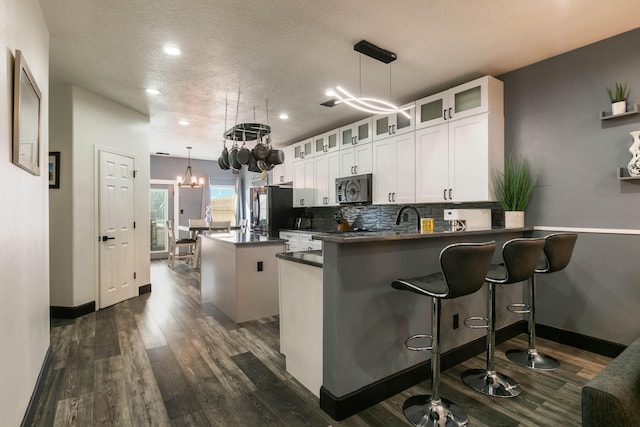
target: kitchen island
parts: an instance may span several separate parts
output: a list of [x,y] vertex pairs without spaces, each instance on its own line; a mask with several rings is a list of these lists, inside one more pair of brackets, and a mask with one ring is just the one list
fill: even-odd
[[202,235],[201,248],[201,263],[200,286],[202,297],[214,305],[232,320],[238,323],[279,314],[278,272],[275,255],[284,251],[284,240],[272,237],[237,231],[236,232]]
[[[408,351],[404,344],[405,338],[418,333],[429,333],[431,326],[431,302],[429,298],[395,290],[390,286],[394,279],[413,277],[439,271],[439,253],[448,244],[463,242],[479,242],[495,240],[500,248],[506,240],[531,235],[533,227],[513,229],[495,229],[455,232],[411,233],[398,233],[391,231],[335,234],[318,234],[313,237],[323,241],[322,334],[322,386],[320,392],[320,407],[338,421],[362,410],[427,378],[430,374],[429,360],[431,353]],[[485,329],[467,329],[461,321],[469,316],[485,316],[487,311],[487,291],[483,289],[476,293],[451,300],[442,300],[441,351],[445,354],[465,347],[473,352],[464,359],[483,351],[486,333]],[[497,286],[496,302],[496,329],[507,328],[522,320],[522,316],[499,308],[522,300],[522,285]],[[454,329],[453,320],[455,314],[459,320],[459,327]],[[500,260],[500,249],[495,252],[494,261]]]

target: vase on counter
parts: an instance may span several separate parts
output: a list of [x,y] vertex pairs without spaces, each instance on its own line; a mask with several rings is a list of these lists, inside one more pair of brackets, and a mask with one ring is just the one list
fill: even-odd
[[505,211],[505,228],[520,228],[524,227],[524,211]]
[[630,133],[633,138],[633,144],[630,146],[629,150],[632,155],[632,158],[628,165],[628,171],[630,176],[640,176],[640,131],[634,131]]

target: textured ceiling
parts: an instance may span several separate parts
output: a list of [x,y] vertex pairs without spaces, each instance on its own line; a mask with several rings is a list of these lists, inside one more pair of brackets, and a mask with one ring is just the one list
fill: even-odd
[[[379,96],[400,104],[485,74],[497,75],[638,27],[639,0],[392,0],[255,0],[233,1],[211,0],[40,0],[51,38],[50,57],[51,83],[70,82],[149,116],[151,125],[151,152],[167,152],[176,157],[186,157],[186,146],[193,146],[192,158],[216,159],[220,154],[225,123],[225,102],[228,98],[227,129],[236,123],[237,91],[241,91],[237,122],[270,122],[274,145],[286,145],[366,116],[344,105],[329,108],[319,105],[326,100],[325,89],[338,84],[364,96]],[[399,58],[388,66],[355,52],[352,45],[364,39],[396,53]],[[183,55],[169,58],[161,49],[168,42],[180,46]],[[144,92],[147,87],[157,87],[162,93],[153,97]],[[290,120],[278,120],[279,112],[287,111]],[[181,118],[190,121],[189,127],[177,124]],[[267,119],[266,99],[270,108]]]

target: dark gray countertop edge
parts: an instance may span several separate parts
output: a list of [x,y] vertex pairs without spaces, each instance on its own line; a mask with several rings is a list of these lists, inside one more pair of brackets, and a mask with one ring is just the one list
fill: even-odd
[[220,235],[216,235],[215,233],[210,235],[202,235],[203,238],[214,240],[224,243],[230,244],[234,244],[236,246],[260,246],[271,245],[284,244],[286,240],[275,237],[264,237],[263,236],[264,240],[255,240],[257,241],[249,240],[247,241],[242,239],[247,235],[243,235],[237,232],[232,238],[228,234]]
[[534,231],[534,227],[523,227],[521,228],[502,228],[479,230],[448,232],[412,233],[402,233],[396,234],[392,231],[379,232],[359,233],[356,235],[348,233],[340,234],[314,234],[311,238],[328,242],[344,244],[372,242],[429,239],[456,236],[486,235],[510,233],[517,233]]
[[289,261],[308,265],[321,268],[323,267],[323,262],[314,261],[314,259],[318,259],[322,260],[322,251],[315,250],[313,251],[292,252],[280,253],[276,254],[276,257],[285,260]]

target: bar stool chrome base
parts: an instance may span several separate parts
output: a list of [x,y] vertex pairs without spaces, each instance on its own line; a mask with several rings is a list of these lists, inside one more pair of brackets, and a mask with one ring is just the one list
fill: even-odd
[[459,427],[468,425],[468,418],[466,413],[463,409],[447,399],[441,398],[433,402],[430,395],[417,395],[411,397],[406,400],[403,406],[403,411],[408,421],[415,426],[424,427]]
[[521,388],[519,384],[509,377],[498,373],[494,371],[489,371],[482,369],[470,369],[462,373],[461,378],[466,385],[479,392],[492,397],[499,397],[510,398],[518,396],[521,392]]
[[537,370],[554,370],[559,368],[561,362],[550,356],[539,354],[536,349],[520,350],[514,349],[506,351],[506,355],[509,360],[521,366]]

